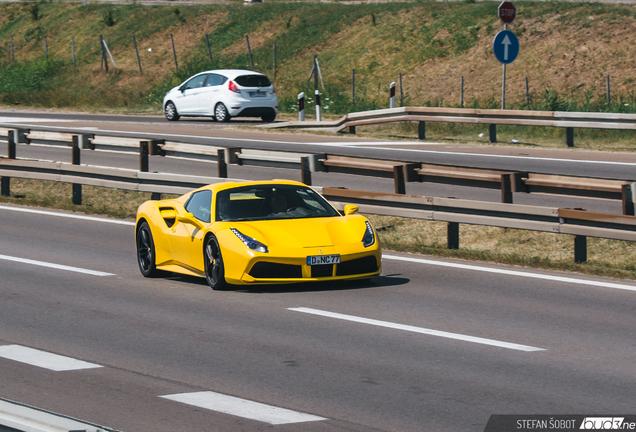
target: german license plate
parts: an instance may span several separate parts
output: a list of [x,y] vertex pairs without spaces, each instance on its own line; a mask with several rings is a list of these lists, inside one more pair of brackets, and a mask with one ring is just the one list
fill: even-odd
[[307,266],[317,265],[321,265],[336,264],[340,263],[340,255],[321,255],[317,256],[307,256]]
[[253,97],[266,97],[266,92],[257,91],[255,92],[250,92],[250,96]]

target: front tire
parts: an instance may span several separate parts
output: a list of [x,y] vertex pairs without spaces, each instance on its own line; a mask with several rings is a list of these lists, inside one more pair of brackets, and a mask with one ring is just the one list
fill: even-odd
[[276,114],[268,114],[261,117],[261,118],[263,122],[273,122],[276,118]]
[[136,240],[137,252],[137,259],[140,270],[143,276],[148,278],[157,276],[159,272],[156,268],[156,261],[155,248],[151,230],[147,222],[145,221],[141,223],[137,232]]
[[229,286],[225,280],[223,259],[219,243],[216,237],[212,235],[206,238],[204,249],[204,263],[206,279],[209,286],[214,290],[226,290]]
[[227,110],[227,109],[223,103],[218,103],[215,108],[215,115],[216,121],[221,122],[229,122],[230,120],[230,116]]
[[175,106],[172,102],[168,102],[165,107],[164,112],[165,116],[168,121],[177,121],[180,119],[180,115],[179,115]]

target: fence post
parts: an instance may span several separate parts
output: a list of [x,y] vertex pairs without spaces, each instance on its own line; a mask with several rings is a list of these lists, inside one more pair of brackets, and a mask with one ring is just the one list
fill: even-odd
[[10,39],[10,44],[11,60],[12,64],[14,61],[14,49],[13,40],[13,36],[11,36]]
[[489,127],[489,141],[490,143],[494,143],[497,142],[497,133],[496,124],[490,124]]
[[606,82],[607,100],[607,104],[609,108],[611,102],[610,83],[610,77],[608,74],[606,77]]
[[460,83],[460,105],[463,109],[464,105],[464,76],[461,76]]
[[393,167],[394,180],[395,194],[406,194],[405,188],[405,184],[404,167],[401,165],[397,165]]
[[225,157],[225,149],[218,149],[217,152],[217,166],[218,170],[217,175],[220,178],[227,178],[228,173],[227,172],[227,165]]
[[352,103],[354,106],[356,102],[355,99],[355,69],[352,69],[351,75],[352,95]]
[[317,121],[321,121],[322,120],[321,109],[321,97],[320,93],[318,89],[315,90],[316,104],[316,119]]
[[574,145],[574,128],[572,127],[566,127],[566,146],[569,147],[573,147]]
[[[80,165],[80,153],[79,136],[73,134],[72,139],[72,165]],[[76,205],[82,205],[82,185],[74,183],[72,185],[72,203]]]
[[211,64],[212,67],[213,65],[213,60],[210,47],[209,41],[208,34],[205,35],[206,44],[210,60]]
[[447,229],[447,249],[459,249],[459,223],[455,222],[448,222]]
[[105,67],[105,71],[108,72],[108,61],[106,55],[105,49],[104,40],[102,35],[99,36],[100,40],[101,52],[102,63]]
[[247,46],[250,62],[251,68],[254,69],[254,66],[253,61],[249,39],[248,35],[247,34],[245,35]]
[[623,215],[636,215],[634,202],[636,201],[636,183],[631,183],[622,185],[622,193]]
[[76,66],[75,51],[74,37],[71,38],[72,46],[72,62],[74,67]]
[[300,158],[301,166],[301,182],[311,187],[312,181],[309,158],[307,157],[302,157]]
[[582,235],[575,235],[574,243],[574,259],[575,263],[583,263],[587,261],[587,237]]
[[48,59],[48,48],[47,39],[45,36],[44,41],[45,58],[47,61]]
[[419,121],[418,124],[418,139],[422,140],[425,139],[426,139],[426,122],[424,121]]
[[276,44],[274,41],[273,46],[273,79],[276,80]]
[[396,84],[395,82],[391,82],[390,87],[390,108],[395,108],[396,106]]
[[526,103],[529,108],[530,103],[529,90],[528,78],[526,76],[525,78],[525,83],[526,99]]
[[298,98],[298,106],[299,112],[298,110],[299,117],[299,121],[305,121],[305,96],[304,92],[302,92],[297,96]]
[[140,74],[143,74],[142,69],[140,58],[137,45],[136,42],[136,38],[134,34],[133,35],[133,41],[137,59],[139,68]]
[[172,47],[176,70],[178,71],[178,67],[177,56],[174,42],[173,35],[171,32],[170,35]]
[[400,105],[402,108],[403,104],[403,98],[404,100],[403,92],[402,79],[402,75],[403,74],[399,73],[399,77],[400,95]]

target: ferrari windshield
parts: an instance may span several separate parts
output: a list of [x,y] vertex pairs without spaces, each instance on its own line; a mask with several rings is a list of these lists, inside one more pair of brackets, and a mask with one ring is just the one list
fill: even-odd
[[221,191],[216,194],[216,221],[245,221],[279,219],[330,217],[340,216],[338,212],[323,198],[310,188],[293,185],[271,185],[245,186]]

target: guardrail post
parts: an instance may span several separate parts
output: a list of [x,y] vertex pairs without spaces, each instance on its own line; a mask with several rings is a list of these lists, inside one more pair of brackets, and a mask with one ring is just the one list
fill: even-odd
[[418,124],[418,139],[422,140],[425,139],[426,139],[426,122],[424,121],[419,121]]
[[511,174],[501,174],[501,203],[508,203],[513,204],[513,199],[511,179]]
[[356,134],[356,126],[349,126],[349,133],[352,134]]
[[[72,139],[72,165],[80,165],[80,155],[79,136],[73,134]],[[73,183],[72,186],[72,200],[73,204],[78,205],[82,205],[82,185]]]
[[587,261],[587,236],[580,235],[576,235],[574,241],[574,259],[575,263],[583,263]]
[[240,158],[237,155],[241,153],[241,149],[239,148],[225,148],[224,150],[224,154],[225,158],[224,159],[226,163],[236,165],[242,165]]
[[396,84],[395,82],[391,82],[390,87],[390,108],[395,108],[396,106]]
[[448,222],[447,229],[447,249],[452,249],[454,250],[459,249],[459,223],[455,222]]
[[312,184],[312,179],[311,174],[309,157],[302,157],[300,158],[301,166],[301,182],[309,186],[313,185]]
[[301,92],[298,96],[299,119],[299,121],[305,121],[305,96],[304,92]]
[[406,194],[405,188],[405,184],[404,167],[401,165],[397,165],[393,167],[395,192],[397,194]]
[[566,127],[566,146],[569,147],[573,147],[574,145],[574,128],[572,127]]
[[636,201],[636,183],[626,184],[622,185],[622,193],[623,215],[636,215],[634,202]]
[[218,175],[216,175],[220,178],[227,178],[227,165],[225,157],[225,149],[221,149],[217,150],[217,159]]
[[80,149],[85,150],[94,150],[94,146],[91,141],[94,137],[94,135],[92,134],[80,134],[79,137],[79,143]]
[[489,141],[490,143],[494,143],[497,142],[497,133],[496,124],[490,124],[489,127]]
[[[13,130],[9,130],[7,134],[7,141],[8,145],[7,150],[7,159],[16,159],[16,149],[15,136],[18,132]],[[8,197],[10,196],[10,182],[11,178],[3,176],[0,181],[0,195]]]
[[149,168],[149,141],[140,141],[139,146],[139,172],[148,172]]

